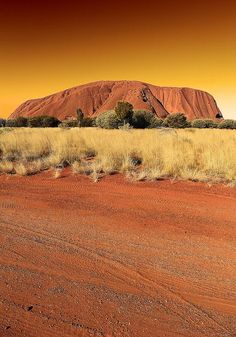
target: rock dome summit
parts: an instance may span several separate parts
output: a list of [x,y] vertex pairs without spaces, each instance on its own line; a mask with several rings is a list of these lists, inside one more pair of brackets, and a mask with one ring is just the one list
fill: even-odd
[[117,101],[124,100],[133,104],[135,110],[145,110],[153,112],[157,117],[164,118],[169,114],[178,112],[183,113],[191,120],[196,119],[214,119],[223,117],[214,98],[209,93],[199,90],[189,88],[163,87],[136,81],[100,81],[75,87],[50,95],[46,97],[29,100],[20,105],[9,118],[15,118],[21,116],[29,117],[41,115],[50,115],[62,120],[68,117],[76,117],[76,109],[81,108],[86,117],[94,117],[105,111],[113,109]]

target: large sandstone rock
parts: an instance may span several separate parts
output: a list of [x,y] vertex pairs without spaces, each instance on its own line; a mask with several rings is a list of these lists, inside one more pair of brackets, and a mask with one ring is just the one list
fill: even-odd
[[144,109],[152,112],[162,119],[171,113],[182,112],[190,119],[201,118],[216,118],[222,116],[214,98],[209,94],[203,91],[187,88],[160,87],[145,83],[136,81],[101,81],[72,88],[46,97],[27,101],[18,107],[10,117],[13,118],[20,116],[52,115],[62,120],[68,117],[76,116],[76,109],[80,107],[86,116],[95,116],[105,111],[113,109],[118,100],[125,100],[133,104],[134,109]]

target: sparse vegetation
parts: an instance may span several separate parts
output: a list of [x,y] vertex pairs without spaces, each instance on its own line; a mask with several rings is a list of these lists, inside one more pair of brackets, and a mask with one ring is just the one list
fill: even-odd
[[74,172],[87,174],[96,181],[103,175],[119,172],[126,174],[129,178],[137,180],[151,180],[163,178],[189,179],[199,181],[231,182],[232,187],[236,180],[236,132],[232,130],[206,129],[202,130],[192,129],[179,130],[169,129],[153,129],[139,130],[131,129],[127,132],[119,130],[85,129],[81,128],[65,129],[61,128],[35,129],[23,129],[19,128],[0,133],[0,172],[24,175],[31,174],[54,167],[56,177],[58,177],[58,167],[71,166]]
[[[73,171],[90,175],[95,182],[103,175],[110,174],[117,172],[124,173],[132,179],[137,180],[167,178],[189,179],[203,181],[228,181],[233,186],[236,181],[236,132],[226,130],[194,130],[198,129],[236,129],[236,120],[224,120],[218,123],[212,120],[195,120],[190,123],[183,113],[170,114],[163,120],[156,117],[153,113],[142,110],[134,111],[131,103],[123,101],[119,101],[113,110],[105,112],[95,118],[85,117],[81,109],[77,109],[77,119],[68,119],[61,122],[56,118],[51,116],[37,116],[29,118],[21,117],[5,121],[0,119],[1,126],[7,126],[0,129],[0,173],[16,174],[23,175],[33,174],[46,169],[53,168],[55,178],[59,178],[64,167],[70,165]],[[103,129],[120,129],[111,131],[107,130],[91,129],[82,130],[82,127],[91,127],[96,126]],[[32,130],[31,128],[50,128],[48,129]],[[20,129],[27,126],[31,127],[29,129]],[[50,129],[58,126],[61,128]],[[141,131],[136,129],[147,129]]]

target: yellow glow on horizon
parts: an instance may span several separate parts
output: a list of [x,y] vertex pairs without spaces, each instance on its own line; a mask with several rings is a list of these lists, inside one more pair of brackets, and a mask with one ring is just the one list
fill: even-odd
[[206,91],[213,95],[225,117],[236,118],[235,100],[236,84],[236,33],[235,22],[236,4],[226,1],[223,6],[212,0],[200,0],[195,2],[171,0],[165,3],[152,0],[147,0],[146,6],[138,6],[134,0],[114,2],[103,0],[96,2],[71,2],[69,7],[56,5],[51,1],[28,4],[14,1],[0,4],[0,14],[2,18],[0,22],[0,38],[2,42],[0,57],[0,116],[6,117],[14,111],[16,107],[26,100],[45,96],[74,86],[99,80],[138,80],[162,86],[190,87]]

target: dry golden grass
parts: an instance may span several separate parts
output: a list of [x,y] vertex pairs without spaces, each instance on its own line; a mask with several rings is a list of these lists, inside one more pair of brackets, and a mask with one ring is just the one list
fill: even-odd
[[75,173],[83,173],[91,176],[94,181],[98,180],[101,176],[118,172],[124,173],[133,180],[153,180],[165,177],[181,179],[189,179],[199,181],[220,181],[229,182],[234,186],[236,179],[236,130],[198,129],[187,129],[183,130],[161,129],[131,130],[127,131],[121,130],[107,130],[92,128],[84,128],[64,129],[56,128],[54,129],[16,129],[0,133],[0,173],[14,173],[22,175],[33,174],[39,171],[51,168],[55,169],[54,178],[60,177],[60,171],[63,166],[70,165]]

